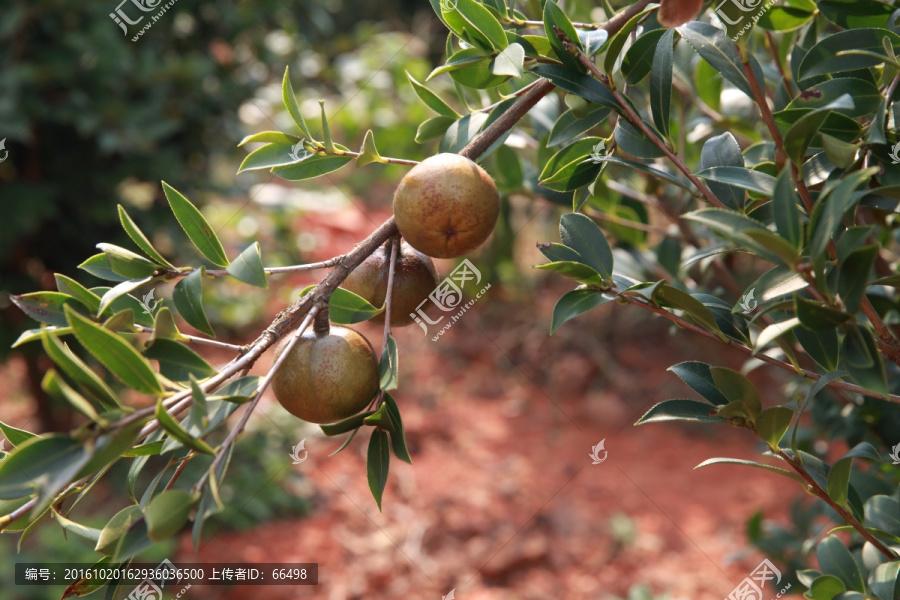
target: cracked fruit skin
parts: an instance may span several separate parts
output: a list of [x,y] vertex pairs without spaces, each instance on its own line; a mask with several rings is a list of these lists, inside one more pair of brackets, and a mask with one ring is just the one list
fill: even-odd
[[[431,258],[413,248],[407,242],[402,242],[396,259],[391,309],[391,327],[402,327],[412,324],[415,320],[412,316],[418,307],[438,285],[439,281],[435,267]],[[340,286],[362,297],[374,306],[379,307],[385,303],[389,271],[391,248],[390,244],[378,249],[351,272]],[[384,324],[384,312],[370,319],[373,323]]]
[[481,245],[493,231],[500,211],[499,193],[492,179],[482,168],[470,160],[457,154],[443,153],[428,158],[416,166],[403,177],[394,195],[393,208],[397,226],[402,236],[412,247],[429,256],[439,258],[455,258],[465,255]]
[[[272,380],[272,386],[276,399],[288,412],[305,421],[320,424],[335,422],[361,412],[379,390],[379,366],[374,349],[366,338],[352,329],[331,325],[329,334],[318,336],[311,329],[304,332]],[[291,336],[287,335],[276,347],[275,356],[280,357]]]

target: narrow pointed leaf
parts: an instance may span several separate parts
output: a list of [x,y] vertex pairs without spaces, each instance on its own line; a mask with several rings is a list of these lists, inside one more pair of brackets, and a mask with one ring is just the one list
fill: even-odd
[[212,228],[197,208],[184,196],[165,182],[162,182],[163,188],[173,213],[190,240],[206,259],[216,265],[224,267],[230,264],[221,243]]

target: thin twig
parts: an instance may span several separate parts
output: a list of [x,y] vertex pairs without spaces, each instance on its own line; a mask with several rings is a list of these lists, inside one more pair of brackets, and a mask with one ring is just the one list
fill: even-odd
[[815,495],[825,502],[868,541],[890,560],[895,560],[898,556],[886,546],[857,520],[849,511],[832,500],[829,495],[806,470],[801,463],[786,453],[783,449],[778,448],[778,456],[790,465],[806,482]]
[[[502,19],[505,24],[523,27],[530,27],[539,28],[543,30],[544,26],[544,21],[517,19],[510,17]],[[580,22],[571,22],[572,26],[577,29],[589,30],[593,31],[603,28],[602,25]]]
[[[242,346],[221,342],[219,341],[192,335],[186,334],[179,332],[180,336],[185,338],[192,343],[202,344],[229,350],[239,352],[243,352],[247,349]],[[152,328],[136,324],[135,325],[136,328],[143,332],[152,334],[155,330]]]

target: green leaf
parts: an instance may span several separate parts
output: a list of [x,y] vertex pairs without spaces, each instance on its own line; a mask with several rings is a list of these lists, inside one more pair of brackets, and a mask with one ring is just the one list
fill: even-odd
[[99,538],[100,530],[77,523],[68,519],[54,509],[52,509],[52,516],[60,525],[64,530],[77,536],[96,544]]
[[819,82],[805,89],[803,94],[796,97],[786,106],[784,110],[801,109],[812,109],[827,106],[843,95],[848,94],[852,97],[853,107],[838,107],[834,111],[854,118],[866,115],[877,111],[883,98],[874,83],[863,79],[847,77],[840,77]]
[[237,146],[240,147],[250,143],[258,143],[275,144],[285,146],[293,146],[303,138],[278,131],[263,131],[245,136]]
[[250,245],[227,267],[226,271],[235,278],[245,283],[266,289],[268,288],[266,276],[261,257],[260,247],[258,241]]
[[744,409],[750,418],[755,419],[761,410],[761,402],[759,394],[755,387],[746,376],[734,370],[724,367],[711,367],[710,372],[716,386],[729,401],[729,405],[737,402]]
[[118,210],[121,224],[129,236],[141,250],[155,262],[170,269],[174,268],[153,246],[153,245],[127,213],[124,207],[120,203]]
[[656,404],[634,424],[637,425],[654,422],[673,421],[684,421],[718,423],[726,423],[724,419],[714,415],[715,407],[705,402],[685,399],[670,399]]
[[835,371],[838,367],[839,352],[838,335],[836,329],[817,331],[811,331],[802,327],[798,327],[793,330],[794,335],[807,354],[826,371]]
[[275,144],[268,144],[252,151],[243,160],[237,172],[239,174],[247,171],[268,169],[297,163],[313,155],[305,148],[300,141],[293,145]]
[[587,158],[593,153],[600,138],[588,137],[579,140],[559,150],[546,164],[539,177],[540,184],[557,191],[571,191],[589,184],[595,179],[600,170],[600,166]]
[[364,418],[363,423],[368,426],[377,427],[392,433],[395,431],[395,425],[392,421],[387,409],[386,405],[382,403],[380,407],[372,414]]
[[830,329],[838,326],[850,318],[850,315],[830,307],[825,303],[806,299],[797,295],[795,298],[795,310],[798,318],[803,325],[809,329],[814,330],[821,330]]
[[[740,147],[732,134],[727,132],[709,138],[702,147],[699,167],[700,171],[718,167],[730,167],[744,169],[744,160]],[[725,183],[719,183],[717,179],[711,178],[708,184],[709,188],[723,204],[732,209],[739,209],[743,207],[746,194],[741,188]]]
[[847,312],[854,314],[859,310],[866,291],[879,248],[876,244],[859,249],[849,254],[842,264],[838,274],[838,290]]
[[708,459],[697,465],[694,469],[717,464],[730,464],[755,467],[785,476],[795,480],[805,485],[805,481],[798,475],[785,469],[771,465],[748,460],[729,458],[720,458]]
[[149,538],[156,542],[168,539],[178,533],[187,522],[190,512],[194,505],[195,499],[190,493],[179,489],[171,489],[162,492],[151,500],[144,512]]
[[828,472],[827,481],[827,491],[830,498],[836,503],[845,507],[847,506],[849,482],[851,473],[852,461],[849,459],[844,459],[836,462]]
[[203,378],[216,374],[216,370],[212,367],[197,353],[178,341],[166,339],[157,339],[150,348],[144,352],[144,356],[149,359],[158,361],[161,374],[165,377],[174,381],[188,381],[191,376]]
[[429,79],[442,72],[448,72],[454,81],[464,86],[477,89],[486,89],[498,86],[508,80],[510,76],[499,76],[492,73],[493,60],[491,56],[483,54],[482,50],[475,48],[467,48],[457,52],[450,56],[444,66],[436,69],[429,75]]
[[743,68],[736,46],[723,31],[709,24],[698,21],[692,21],[676,29],[687,43],[723,77],[749,97],[753,99],[752,89]]
[[609,108],[601,105],[592,103],[587,113],[582,117],[578,117],[570,110],[563,113],[554,124],[546,147],[553,147],[578,137],[602,123],[608,116],[610,112]]
[[60,435],[47,435],[43,437],[33,437],[20,443],[0,464],[0,500],[9,500],[31,495],[37,491],[42,499],[53,499],[62,488],[73,480],[78,472],[90,458],[90,453],[82,443],[68,436]]
[[[900,36],[886,29],[872,28],[858,28],[833,34],[825,37],[809,50],[802,60],[798,68],[799,80],[804,80],[815,76],[846,72],[876,66],[890,59],[884,52],[883,38],[887,38],[896,53],[900,46]],[[865,52],[868,54],[848,53],[848,49]]]
[[816,578],[812,583],[809,590],[805,596],[814,600],[832,600],[847,589],[840,579],[832,575],[823,575]]
[[761,411],[758,416],[755,422],[757,433],[761,439],[774,449],[778,447],[779,443],[790,426],[792,420],[795,413],[791,409],[784,406],[775,406]]
[[[454,2],[442,6],[440,15],[452,30],[462,37],[467,34],[470,41],[474,43],[481,43],[485,48],[504,49],[508,43],[506,34],[497,18],[486,8],[480,3],[473,0],[454,0]],[[446,7],[453,7],[449,10],[444,10]]]
[[549,271],[561,274],[582,284],[599,286],[603,285],[602,277],[593,268],[586,265],[582,262],[560,261],[556,261],[546,264],[537,265],[533,268]]
[[839,108],[852,109],[854,104],[850,95],[845,94],[827,105],[812,110],[804,114],[791,125],[784,137],[784,145],[787,156],[798,166],[803,163],[807,151],[813,139],[822,129],[823,124],[833,110]]
[[196,269],[187,276],[177,283],[173,291],[172,297],[176,310],[187,323],[199,331],[215,338],[215,334],[204,312],[202,302],[202,280],[205,273],[205,267],[200,268]]
[[893,535],[900,535],[900,504],[896,499],[889,496],[881,495],[876,495],[868,499],[865,504],[864,510],[866,527],[875,528],[885,531]]
[[560,236],[563,244],[573,249],[580,255],[582,263],[590,267],[605,279],[611,279],[614,266],[614,259],[608,242],[602,231],[593,220],[583,214],[575,213],[563,214],[560,220]]
[[198,209],[179,192],[165,182],[161,182],[170,206],[176,218],[190,240],[205,258],[214,264],[223,267],[229,264],[221,243],[209,224]]
[[533,73],[550,81],[558,87],[568,92],[616,111],[621,111],[621,107],[608,88],[594,78],[577,70],[558,65],[543,64],[531,69]]
[[723,406],[730,402],[716,387],[712,377],[710,364],[696,361],[687,361],[672,366],[668,370],[673,372],[677,376],[692,389],[714,405]]
[[866,388],[884,394],[890,393],[881,355],[878,351],[873,334],[866,328],[858,326],[851,326],[846,328],[846,334],[843,341],[843,365],[857,383]]
[[770,197],[774,192],[776,181],[774,177],[763,172],[745,168],[741,166],[717,166],[700,171],[697,175],[711,181],[722,183],[748,190]]
[[703,303],[692,296],[688,293],[668,284],[664,284],[656,290],[655,298],[662,303],[668,306],[685,311],[689,315],[699,324],[704,328],[718,335],[724,342],[727,338],[718,325],[712,313]]
[[387,343],[382,355],[380,363],[380,389],[386,391],[392,390],[398,387],[399,380],[398,351],[396,341],[392,335],[388,335]]
[[30,317],[42,323],[60,327],[67,326],[64,310],[64,306],[74,306],[78,304],[76,300],[69,295],[58,292],[35,292],[18,296],[10,294],[9,298],[20,310]]
[[381,513],[382,499],[388,476],[390,456],[391,451],[387,432],[375,428],[372,433],[368,447],[367,456],[367,477],[370,490]]
[[7,442],[13,447],[17,447],[33,437],[38,437],[36,434],[10,426],[0,421],[0,432],[2,432]]
[[688,191],[692,191],[689,186],[677,178],[670,174],[641,163],[615,156],[602,155],[591,157],[591,160],[599,164],[608,163],[624,166],[650,175],[665,182],[670,183]]
[[554,308],[551,323],[550,333],[552,336],[562,324],[592,309],[604,305],[616,297],[596,290],[584,289],[577,289],[563,295],[557,302]]
[[209,516],[220,511],[224,508],[219,500],[216,487],[214,482],[222,480],[228,468],[234,447],[233,443],[227,450],[224,459],[220,461],[216,469],[211,473],[207,482],[203,489],[203,493],[194,518],[194,524],[192,530],[192,538],[195,550],[198,548],[204,522]]
[[652,63],[650,86],[650,101],[653,120],[656,127],[666,138],[669,134],[669,125],[674,57],[674,30],[670,29],[659,40]]
[[374,134],[371,130],[367,130],[361,147],[356,160],[358,167],[364,166],[371,163],[387,164],[389,161],[380,155],[377,149],[374,138]]
[[100,297],[76,281],[62,274],[56,273],[54,276],[58,292],[68,295],[74,298],[88,309],[92,313],[96,313],[100,305]]
[[109,556],[113,554],[118,544],[133,525],[143,517],[139,506],[135,505],[131,505],[117,512],[108,522],[100,532],[95,549],[95,551]]
[[302,116],[289,76],[289,67],[286,66],[282,84],[282,97],[284,105],[288,112],[303,134],[306,139],[312,142],[314,139],[311,134],[305,121]]
[[799,198],[791,175],[789,166],[785,166],[777,178],[773,195],[773,210],[776,227],[779,234],[796,248],[800,249],[803,239],[803,234],[799,204]]
[[857,187],[870,179],[874,173],[870,168],[847,176],[831,189],[823,200],[820,196],[811,216],[809,230],[809,253],[813,260],[817,272],[821,272],[827,256],[826,251],[829,243],[840,226],[840,222],[844,215],[858,204],[859,197],[855,197],[854,193]]
[[94,276],[104,280],[120,282],[128,279],[114,272],[108,256],[102,253],[93,256],[81,263],[78,267]]
[[646,13],[654,9],[645,9],[634,15],[610,38],[606,46],[606,52],[603,66],[604,70],[609,76],[613,75],[615,68],[615,64],[624,46],[634,30],[644,17]]
[[66,316],[76,338],[84,347],[116,377],[126,385],[142,393],[153,395],[162,395],[163,389],[157,375],[147,360],[122,338],[99,325],[66,308]]
[[364,423],[365,419],[375,414],[375,411],[366,411],[352,416],[335,423],[329,424],[321,424],[320,428],[326,436],[336,436],[361,427]]
[[775,6],[766,11],[759,19],[758,25],[764,29],[780,32],[789,32],[798,29],[807,23],[815,16],[813,12],[788,6]]
[[412,464],[412,460],[409,453],[405,436],[405,431],[398,405],[390,394],[385,394],[384,399],[384,405],[394,426],[394,431],[390,432],[392,450],[395,456],[402,461]]
[[101,314],[105,313],[110,306],[119,298],[127,295],[133,291],[153,281],[154,277],[147,277],[136,281],[126,281],[119,283],[103,294],[97,313]]
[[[339,324],[352,324],[368,320],[384,311],[384,307],[376,308],[367,301],[354,293],[339,287],[332,294],[329,300],[329,317],[332,322]],[[311,285],[301,291],[301,298],[309,293],[315,286]]]
[[160,267],[147,259],[131,251],[113,244],[103,243],[99,243],[95,246],[105,254],[114,273],[129,279],[140,279],[154,275]]
[[692,220],[705,224],[722,236],[744,247],[765,259],[778,264],[785,264],[791,267],[798,258],[797,250],[787,241],[766,229],[761,223],[734,211],[709,208],[696,211],[683,215],[684,219]]
[[721,93],[723,85],[723,80],[719,75],[718,71],[708,62],[700,60],[695,69],[693,78],[698,97],[710,107],[717,111],[721,109]]
[[159,422],[161,427],[171,436],[180,442],[186,447],[201,453],[209,454],[214,456],[215,452],[206,442],[198,438],[191,436],[166,410],[162,403],[162,397],[157,402],[155,412],[155,417]]
[[[817,557],[820,569],[823,573],[835,576],[841,580],[848,590],[854,590],[860,592],[866,592],[865,582],[859,567],[852,555],[840,539],[833,535],[827,537],[818,544],[817,551]],[[849,478],[849,471],[846,476]]]
[[567,52],[555,32],[554,26],[569,38],[570,43],[577,47],[579,51],[584,51],[583,47],[577,33],[569,19],[559,7],[555,0],[546,0],[544,5],[543,20],[545,33],[557,58],[567,67],[581,73],[586,71],[585,66],[576,58]]
[[[285,180],[294,181],[304,180],[328,174],[342,167],[353,160],[351,156],[341,155],[314,154],[307,157],[296,163],[272,168],[272,173]],[[335,145],[339,150],[346,151],[347,149],[335,143]]]
[[106,425],[106,420],[100,417],[96,410],[91,403],[63,380],[53,368],[45,373],[41,385],[42,389],[50,395],[66,400],[73,408],[80,412],[94,422],[102,425]]
[[418,143],[426,143],[441,138],[450,127],[452,125],[457,122],[455,117],[445,116],[437,116],[429,119],[420,124],[418,128],[414,139]]
[[[625,53],[621,65],[622,74],[629,85],[635,85],[644,79],[651,72],[653,60],[656,53],[659,40],[668,30],[663,28],[647,31],[638,37]],[[612,68],[606,71],[611,72]]]
[[517,43],[513,43],[508,46],[499,54],[494,59],[491,66],[491,72],[495,75],[501,76],[522,77],[524,73],[524,63],[525,53],[523,47]]
[[434,92],[418,81],[408,72],[406,72],[407,77],[414,91],[420,100],[427,106],[440,115],[457,119],[461,117],[450,105]]
[[796,318],[791,318],[783,321],[773,323],[761,331],[756,341],[754,348],[754,355],[769,344],[800,325],[800,320]]
[[574,250],[562,244],[554,243],[540,243],[536,246],[549,261],[582,262],[581,255]]
[[898,574],[900,574],[900,561],[892,561],[880,564],[869,574],[869,585],[873,593],[881,600],[896,600]]
[[632,125],[623,118],[618,119],[614,133],[615,140],[617,144],[622,150],[631,155],[639,158],[652,159],[664,157],[664,154],[660,148],[640,130]]
[[843,29],[850,29],[870,27],[889,27],[889,17],[896,7],[871,0],[819,0],[817,4],[818,10],[828,19]]

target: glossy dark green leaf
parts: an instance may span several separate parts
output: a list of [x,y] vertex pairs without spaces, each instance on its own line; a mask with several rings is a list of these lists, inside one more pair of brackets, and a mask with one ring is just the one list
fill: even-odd
[[558,273],[583,284],[599,286],[603,284],[601,276],[593,268],[586,265],[582,262],[560,261],[556,261],[546,264],[536,265],[534,268],[541,270],[550,271]]
[[776,181],[775,177],[760,171],[745,168],[741,166],[715,166],[696,173],[707,180],[721,183],[755,192],[770,197],[774,191]]
[[134,523],[143,517],[139,506],[135,505],[130,505],[116,513],[107,523],[101,531],[94,551],[108,555],[113,555],[118,544]]
[[153,345],[144,352],[144,356],[149,359],[158,361],[161,374],[165,377],[174,381],[188,381],[192,375],[199,378],[209,377],[217,372],[200,355],[178,341],[166,339],[157,339]]
[[525,52],[522,46],[517,43],[510,44],[497,55],[494,58],[491,65],[491,71],[494,75],[516,77],[522,77],[524,73],[524,64]]
[[617,101],[608,88],[594,78],[579,71],[557,65],[542,64],[532,69],[533,73],[550,81],[558,87],[570,93],[575,94],[587,100],[617,111],[622,110]]
[[611,36],[606,45],[606,51],[603,64],[603,68],[604,72],[611,76],[615,70],[615,65],[625,45],[638,25],[644,18],[647,12],[654,9],[646,9],[645,9],[634,15],[615,33]]
[[64,306],[80,306],[78,302],[69,295],[58,292],[34,292],[17,296],[12,294],[8,297],[20,310],[30,317],[42,323],[65,328],[68,324],[65,317]]
[[776,263],[793,264],[797,257],[797,249],[784,239],[765,228],[761,223],[734,211],[711,208],[687,213],[684,218],[702,223],[708,226],[717,233],[766,259]]
[[593,220],[583,214],[575,213],[567,213],[561,217],[559,226],[561,241],[579,254],[582,263],[590,267],[606,279],[611,279],[614,267],[614,261],[611,249],[607,240],[602,231]]
[[367,477],[370,490],[381,513],[382,499],[388,476],[391,450],[387,432],[375,428],[372,433],[368,447],[367,456]]
[[235,278],[245,283],[266,289],[268,288],[265,270],[263,266],[259,244],[257,241],[250,245],[227,267],[226,271]]
[[822,126],[832,110],[839,108],[852,109],[854,104],[849,94],[845,94],[827,105],[812,110],[804,114],[791,125],[784,137],[784,145],[787,156],[797,165],[801,164],[814,137],[822,130]]
[[[729,131],[719,135],[711,137],[702,146],[699,168],[701,171],[717,167],[725,167],[744,168],[744,159],[740,147],[733,135]],[[743,208],[745,196],[743,189],[711,178],[708,182],[708,186],[718,199],[730,209],[739,209]]]
[[[809,50],[799,65],[798,72],[800,81],[816,76],[854,71],[878,65],[889,59],[885,54],[883,39],[887,37],[896,54],[900,49],[900,35],[885,29],[873,28],[857,28],[832,34],[825,37]],[[866,53],[847,53],[848,48]]]
[[878,565],[869,575],[868,583],[872,591],[879,600],[896,600],[896,594],[898,589],[897,584],[898,576],[900,576],[900,561],[891,561]]
[[839,460],[830,468],[827,478],[827,491],[830,498],[839,505],[843,506],[847,506],[847,499],[852,463],[849,459],[847,460]]
[[859,566],[850,552],[841,540],[837,537],[832,535],[827,537],[818,544],[816,553],[820,569],[823,573],[832,575],[837,577],[843,582],[847,589],[862,592],[866,591],[865,583]]
[[789,32],[798,29],[813,19],[815,15],[813,12],[789,6],[774,6],[764,12],[757,23],[760,27],[771,31],[784,32]]
[[855,314],[859,309],[869,283],[869,279],[878,254],[879,247],[875,245],[870,245],[850,253],[843,262],[838,274],[838,291],[846,309],[851,314]]
[[726,339],[723,332],[719,328],[714,316],[704,304],[686,292],[668,284],[662,284],[658,289],[655,295],[657,301],[664,305],[684,311],[695,321],[705,329],[719,335],[723,340]]
[[761,410],[761,401],[759,393],[753,384],[745,375],[729,368],[715,366],[710,368],[710,372],[716,387],[729,401],[729,405],[739,403],[751,417],[755,418]]
[[277,143],[268,144],[252,151],[245,157],[238,169],[239,174],[247,171],[267,169],[293,164],[313,155],[303,147],[303,143],[298,142],[293,145],[288,145]]
[[58,292],[69,295],[75,299],[88,309],[92,314],[96,314],[100,306],[100,297],[76,281],[64,275],[57,273],[54,276]]
[[380,362],[380,389],[386,391],[392,390],[398,388],[399,380],[398,351],[396,341],[392,335],[388,335],[387,344],[382,354]]
[[70,404],[73,408],[95,423],[106,424],[106,420],[101,418],[94,406],[83,396],[76,390],[69,385],[54,369],[51,369],[45,373],[41,383],[42,389],[50,395],[64,400]]
[[843,365],[857,383],[863,387],[884,394],[889,393],[889,389],[882,357],[878,350],[873,334],[866,327],[852,326],[847,328],[842,347]]
[[442,137],[451,125],[457,121],[457,117],[443,116],[438,116],[429,119],[420,124],[418,128],[414,139],[418,143],[426,143]]
[[840,226],[841,220],[846,213],[855,207],[860,199],[854,193],[857,187],[869,180],[873,172],[868,169],[864,171],[859,171],[847,176],[830,191],[823,200],[820,196],[811,216],[809,228],[809,236],[810,240],[808,250],[817,271],[821,271],[827,256],[826,250]]
[[149,502],[144,512],[149,538],[154,541],[161,541],[170,538],[179,532],[187,522],[190,513],[195,503],[193,496],[184,490],[176,489],[170,489],[162,492]]
[[658,146],[641,131],[637,128],[633,126],[621,117],[617,122],[614,134],[617,145],[628,154],[635,157],[649,159],[661,158],[665,156]]
[[578,117],[570,110],[566,111],[556,120],[551,131],[547,146],[552,147],[571,140],[580,136],[601,123],[608,117],[610,112],[610,108],[597,104],[591,104],[587,113],[582,117]]
[[878,28],[888,27],[890,14],[897,8],[894,6],[873,0],[818,0],[816,4],[821,14],[843,29],[854,29],[871,27]]
[[216,401],[220,400],[235,403],[243,403],[250,399],[256,392],[262,377],[256,376],[245,376],[229,383],[206,397],[208,401]]
[[264,131],[246,136],[238,143],[238,148],[250,143],[256,143],[275,144],[285,146],[293,146],[303,138],[299,136],[287,134],[279,131]]
[[332,436],[339,435],[363,426],[364,420],[375,413],[375,411],[366,411],[352,416],[335,423],[329,424],[322,424],[320,427],[326,436]]
[[127,279],[142,279],[150,276],[157,272],[160,267],[144,257],[114,244],[100,243],[95,246],[102,251],[106,256],[113,272]]
[[820,575],[811,583],[810,588],[805,596],[814,600],[833,600],[847,590],[844,584],[838,577],[831,575]]
[[103,253],[91,256],[77,267],[97,277],[108,281],[121,282],[128,279],[114,272],[108,256]]
[[793,330],[795,337],[809,356],[826,371],[834,371],[838,368],[839,350],[838,335],[836,329],[813,331],[801,327]]
[[673,372],[677,376],[692,389],[714,405],[721,406],[728,404],[729,400],[717,389],[713,380],[709,364],[696,361],[687,361],[672,366],[668,370]]
[[156,373],[145,358],[121,337],[114,333],[66,308],[66,316],[75,336],[84,348],[89,352],[123,383],[140,392],[152,395],[159,395],[164,392]]
[[205,268],[201,267],[199,270],[195,270],[176,284],[173,290],[172,297],[176,310],[187,323],[199,331],[215,338],[215,333],[210,324],[203,309],[202,298],[202,284]]
[[625,53],[621,66],[622,74],[629,85],[635,85],[644,79],[651,72],[652,64],[659,40],[668,30],[664,28],[658,28],[644,33],[638,37]]
[[664,137],[668,137],[674,60],[674,30],[670,29],[659,40],[652,62],[650,86],[650,102],[653,121],[658,131],[662,133]]
[[192,539],[195,550],[198,548],[205,520],[211,515],[221,511],[224,507],[219,502],[211,484],[213,480],[220,481],[222,480],[228,468],[234,447],[232,444],[227,450],[224,459],[220,461],[215,471],[210,474],[209,480],[204,487],[202,495],[194,518],[194,522],[192,530]]
[[686,190],[691,191],[691,189],[688,185],[671,174],[649,166],[642,163],[615,156],[603,155],[591,158],[593,161],[601,164],[606,163],[623,166],[647,174],[664,182],[672,184]]
[[216,265],[224,267],[229,264],[223,248],[215,232],[199,210],[184,196],[165,182],[161,182],[170,206],[176,218],[190,240],[206,259]]
[[364,418],[363,423],[368,426],[379,428],[392,433],[395,431],[395,425],[392,420],[386,405],[383,402],[380,407],[370,415]]
[[[353,324],[368,320],[384,311],[384,307],[376,308],[364,299],[354,293],[339,287],[332,294],[329,300],[329,319],[333,322],[339,324]],[[301,291],[301,297],[307,295],[315,286],[311,285]]]
[[405,435],[405,431],[399,408],[394,398],[389,394],[385,394],[384,399],[384,405],[394,426],[394,430],[390,434],[392,450],[395,456],[402,461],[412,464],[411,456],[408,449]]
[[685,399],[670,399],[659,403],[654,406],[637,421],[635,425],[655,422],[674,421],[682,421],[720,423],[727,422],[722,418],[714,415],[715,407],[705,402]]
[[852,97],[853,107],[836,108],[835,111],[850,117],[857,117],[869,114],[878,110],[882,97],[874,83],[862,79],[843,77],[823,81],[809,87],[800,95],[796,97],[786,106],[784,110],[818,108],[829,105],[843,95],[848,94]]
[[615,300],[614,296],[596,290],[584,289],[578,289],[567,293],[558,300],[553,311],[550,330],[551,336],[564,323],[592,309],[603,305],[610,301]]
[[865,503],[864,512],[865,518],[864,523],[866,527],[876,528],[894,535],[900,535],[900,503],[894,498],[884,495],[876,495],[868,499]]
[[553,262],[559,261],[572,262],[582,262],[581,255],[574,250],[562,244],[554,243],[540,243],[536,246],[547,259]]
[[0,421],[0,432],[2,432],[6,440],[12,447],[16,447],[30,439],[37,436],[33,433],[7,425],[7,424]]
[[748,79],[744,71],[736,46],[723,31],[709,24],[698,21],[692,21],[676,29],[685,40],[701,57],[712,65],[719,74],[749,97],[753,98],[752,90]]
[[778,233],[795,247],[799,249],[802,244],[803,236],[799,198],[796,188],[790,173],[790,167],[786,165],[777,178],[773,195],[773,214]]
[[822,302],[811,300],[798,296],[795,299],[795,309],[797,316],[802,324],[809,329],[814,330],[823,330],[833,328],[848,320],[851,316],[841,311],[833,308]]

